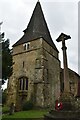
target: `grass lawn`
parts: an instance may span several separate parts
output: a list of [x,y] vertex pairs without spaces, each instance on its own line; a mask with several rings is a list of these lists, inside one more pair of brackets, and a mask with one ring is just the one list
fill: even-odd
[[9,118],[43,118],[44,117],[44,113],[45,114],[49,111],[47,110],[27,110],[29,111],[24,111],[16,112],[12,115],[7,115],[9,114],[3,115],[2,119],[3,117],[3,120],[5,119],[6,120],[6,118],[9,120],[11,119]]

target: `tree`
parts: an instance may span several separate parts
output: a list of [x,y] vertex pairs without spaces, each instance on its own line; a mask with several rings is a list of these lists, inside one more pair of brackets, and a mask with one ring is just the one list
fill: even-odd
[[9,39],[5,40],[4,37],[4,33],[5,32],[1,33],[1,26],[3,22],[0,22],[0,87],[1,89],[1,85],[5,83],[5,79],[6,81],[10,76],[12,73],[12,60],[11,49],[9,47]]
[[12,72],[12,54],[11,56],[12,53],[10,48],[9,47],[9,39],[5,40],[2,40],[2,84],[6,83],[5,82],[5,80],[6,80],[11,76]]

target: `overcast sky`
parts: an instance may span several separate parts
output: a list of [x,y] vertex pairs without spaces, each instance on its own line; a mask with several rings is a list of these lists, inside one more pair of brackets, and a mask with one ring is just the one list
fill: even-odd
[[[40,1],[45,18],[49,29],[53,40],[57,47],[60,53],[59,56],[60,61],[61,59],[61,63],[63,63],[62,60],[62,49],[61,51],[62,44],[56,42],[57,37],[59,36],[61,32],[65,33],[71,36],[71,39],[67,41],[66,40],[67,48],[68,60],[68,64],[69,68],[70,68],[78,73],[78,0],[65,0],[59,1],[61,0],[56,0],[56,2],[53,0],[40,0]],[[5,32],[5,37],[10,39],[10,46],[12,46],[16,41],[20,39],[23,34],[23,30],[27,27],[28,24],[33,11],[35,6],[37,2],[37,0],[0,0],[0,22],[3,21],[3,23],[1,29],[1,30]]]

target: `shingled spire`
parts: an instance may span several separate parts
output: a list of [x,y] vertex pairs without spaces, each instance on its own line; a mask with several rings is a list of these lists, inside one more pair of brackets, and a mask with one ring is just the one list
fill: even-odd
[[51,46],[56,50],[58,51],[55,45],[52,40],[49,30],[46,23],[42,9],[39,0],[36,5],[31,18],[29,23],[27,27],[24,31],[24,34],[21,39],[14,44],[13,47],[17,46],[24,43],[32,41],[38,38],[42,38]]

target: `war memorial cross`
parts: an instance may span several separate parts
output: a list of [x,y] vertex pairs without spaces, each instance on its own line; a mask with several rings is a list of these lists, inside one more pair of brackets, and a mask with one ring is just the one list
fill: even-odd
[[69,74],[68,69],[67,56],[66,50],[67,48],[65,44],[65,40],[71,39],[71,37],[70,36],[63,33],[59,34],[61,35],[56,39],[57,42],[61,42],[62,40],[62,46],[63,54],[63,58],[64,72],[64,91],[65,93],[69,93],[70,92],[69,85]]

